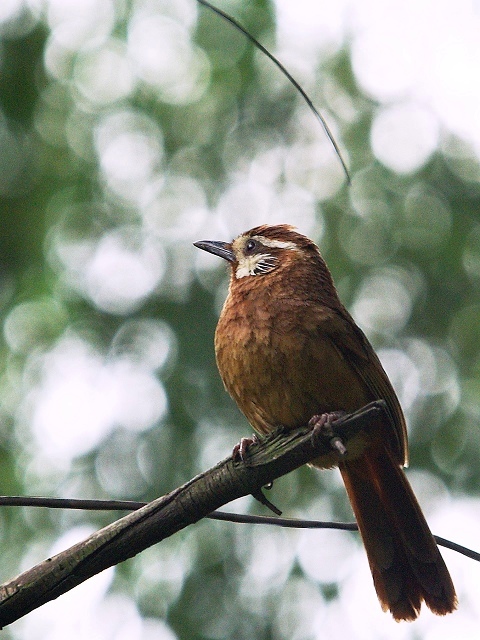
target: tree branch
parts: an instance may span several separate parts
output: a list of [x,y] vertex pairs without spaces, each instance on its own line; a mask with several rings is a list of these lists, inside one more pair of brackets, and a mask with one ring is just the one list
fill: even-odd
[[377,401],[352,414],[341,418],[332,425],[333,434],[326,438],[313,438],[311,427],[305,427],[292,431],[279,430],[249,448],[246,462],[233,460],[231,456],[168,494],[153,501],[93,534],[85,540],[33,567],[11,581],[0,586],[0,628],[10,624],[45,603],[54,599],[107,568],[134,556],[145,549],[206,516],[219,507],[239,497],[258,494],[263,486],[316,458],[338,456],[332,449],[329,440],[332,436],[341,438],[348,450],[348,441],[362,432],[366,433],[380,427],[388,417],[384,401]]

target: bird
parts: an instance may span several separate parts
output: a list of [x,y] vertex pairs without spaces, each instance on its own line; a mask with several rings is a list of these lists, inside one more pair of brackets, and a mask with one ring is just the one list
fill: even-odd
[[215,332],[215,352],[217,365],[225,387],[257,434],[265,435],[280,427],[287,430],[310,424],[330,423],[341,414],[354,412],[374,400],[384,399],[389,417],[381,427],[365,431],[361,445],[350,440],[345,456],[333,455],[313,461],[313,466],[325,468],[338,464],[366,551],[377,596],[384,611],[389,610],[396,621],[417,619],[423,601],[433,613],[443,616],[457,607],[457,598],[451,577],[403,469],[408,461],[407,431],[405,418],[395,391],[370,342],[339,299],[331,274],[316,244],[289,225],[258,225],[229,242],[207,240],[194,243],[196,247],[223,258],[230,264],[229,290]]

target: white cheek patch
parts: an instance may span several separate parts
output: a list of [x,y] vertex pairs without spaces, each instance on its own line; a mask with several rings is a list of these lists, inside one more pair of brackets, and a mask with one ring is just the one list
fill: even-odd
[[268,254],[256,254],[258,255],[243,257],[239,263],[235,272],[236,280],[247,276],[253,276],[263,274],[273,269],[276,265],[276,259]]
[[239,279],[251,275],[255,275],[255,270],[256,264],[258,260],[258,256],[249,256],[251,257],[246,257],[241,260],[238,265],[235,274],[237,279]]

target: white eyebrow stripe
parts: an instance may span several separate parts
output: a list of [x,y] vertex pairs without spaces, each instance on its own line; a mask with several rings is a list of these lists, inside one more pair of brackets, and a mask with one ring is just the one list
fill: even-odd
[[273,248],[294,250],[298,250],[298,246],[293,242],[287,241],[283,241],[271,239],[261,236],[254,236],[252,239],[258,240],[261,244],[267,247]]

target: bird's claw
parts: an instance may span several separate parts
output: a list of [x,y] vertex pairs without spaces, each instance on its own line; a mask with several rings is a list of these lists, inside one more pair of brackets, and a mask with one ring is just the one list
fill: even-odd
[[232,457],[235,459],[239,458],[243,462],[245,462],[247,454],[249,447],[253,444],[258,444],[258,438],[254,433],[252,437],[242,437],[239,443],[234,446],[232,453]]
[[319,437],[328,439],[330,446],[342,457],[346,455],[347,450],[341,439],[337,436],[335,436],[331,425],[337,420],[345,415],[345,411],[335,411],[332,412],[315,415],[309,420],[309,426],[312,427],[312,441]]

